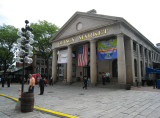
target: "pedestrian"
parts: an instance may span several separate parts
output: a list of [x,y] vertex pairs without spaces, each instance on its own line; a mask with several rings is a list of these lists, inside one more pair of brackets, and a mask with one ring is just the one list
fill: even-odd
[[10,78],[7,78],[7,84],[9,88],[10,86]]
[[40,94],[38,95],[43,95],[44,91],[44,82],[45,84],[44,78],[43,80],[41,76],[40,78],[39,83],[40,90]]
[[44,78],[44,82],[46,87],[47,87],[47,80],[45,76]]
[[102,84],[105,85],[106,77],[105,72],[103,72],[102,75]]
[[89,86],[91,79],[90,81],[90,77],[88,77],[87,86]]
[[83,79],[84,84],[83,89],[87,89],[87,83],[88,79],[86,75]]
[[50,80],[50,85],[54,86],[53,85],[53,79],[51,75]]
[[29,85],[30,79],[30,78],[28,77],[27,82]]
[[108,72],[106,72],[106,80],[109,84],[110,82],[110,73]]
[[2,87],[4,87],[5,83],[5,78],[2,78]]
[[31,74],[29,74],[29,77],[30,79],[28,92],[31,93],[35,92],[34,91],[35,81],[34,76],[33,78]]

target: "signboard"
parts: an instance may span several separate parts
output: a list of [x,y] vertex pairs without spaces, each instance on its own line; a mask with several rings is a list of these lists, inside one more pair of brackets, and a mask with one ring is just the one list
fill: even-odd
[[112,59],[117,58],[117,39],[109,39],[111,40],[99,41],[98,44],[98,50],[97,48],[98,54],[98,59],[101,60],[108,59]]
[[58,51],[58,64],[62,64],[67,63],[67,50],[62,50]]

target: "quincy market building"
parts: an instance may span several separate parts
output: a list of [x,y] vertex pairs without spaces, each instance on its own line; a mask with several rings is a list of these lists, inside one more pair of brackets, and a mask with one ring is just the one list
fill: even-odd
[[[118,83],[115,85],[124,85],[128,84],[135,85],[136,81],[140,82],[144,79],[146,74],[145,69],[147,67],[153,68],[154,63],[160,63],[160,51],[144,36],[136,29],[123,18],[96,14],[97,13],[80,12],[76,12],[64,25],[54,36],[51,40],[52,44],[53,53],[52,68],[52,75],[54,82],[62,80],[68,83],[76,82],[78,79],[82,80],[83,77],[86,76],[91,79],[91,84],[95,85],[102,82],[102,72],[109,72],[111,75],[111,82]],[[83,47],[83,46],[87,45],[87,57],[83,57],[82,62],[86,64],[79,64],[78,58],[79,52],[79,47]],[[84,53],[84,50],[81,52]]]

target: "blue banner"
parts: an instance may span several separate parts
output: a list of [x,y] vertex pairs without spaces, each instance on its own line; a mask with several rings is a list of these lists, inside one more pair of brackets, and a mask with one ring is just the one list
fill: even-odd
[[98,43],[98,47],[97,51],[98,51],[97,55],[99,60],[110,59],[118,58],[117,57],[117,39],[111,39],[109,40],[103,41],[99,41]]

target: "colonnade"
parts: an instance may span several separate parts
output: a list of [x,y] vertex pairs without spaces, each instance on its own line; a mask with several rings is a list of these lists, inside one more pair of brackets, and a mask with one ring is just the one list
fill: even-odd
[[[118,34],[117,37],[117,49],[118,53],[117,56],[118,64],[117,62],[118,66],[118,83],[126,84],[126,67],[125,54],[124,39],[124,35],[122,34]],[[97,83],[97,57],[96,52],[97,54],[96,44],[96,40],[92,39],[91,41],[90,39],[90,70],[91,84],[94,85]],[[68,45],[68,53],[67,70],[67,77],[66,79],[67,83],[71,83],[72,81],[72,45]],[[53,53],[52,68],[52,75],[54,83],[56,80],[57,82],[57,66],[56,68],[57,62],[57,49],[53,49]]]

